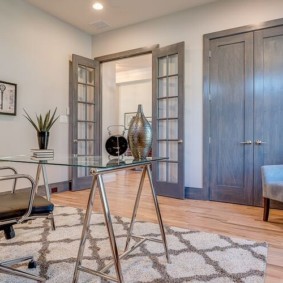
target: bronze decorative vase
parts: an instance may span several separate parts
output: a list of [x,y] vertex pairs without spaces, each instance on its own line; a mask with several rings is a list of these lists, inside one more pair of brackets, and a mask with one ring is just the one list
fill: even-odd
[[37,132],[38,139],[39,149],[47,149],[48,147],[49,136],[49,132],[43,131],[39,131],[41,132]]
[[152,129],[150,124],[144,115],[142,105],[138,105],[138,110],[136,115],[132,120],[129,127],[128,134],[128,143],[133,156],[135,160],[141,160],[145,159],[148,155],[151,149],[152,143]]

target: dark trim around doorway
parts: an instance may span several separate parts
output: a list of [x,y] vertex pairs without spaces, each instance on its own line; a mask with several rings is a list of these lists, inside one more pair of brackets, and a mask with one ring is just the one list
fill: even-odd
[[147,47],[138,48],[120,52],[102,56],[96,57],[94,59],[99,61],[101,63],[112,61],[116,60],[123,59],[131,57],[138,56],[151,53],[154,49],[159,48],[159,44],[157,44]]

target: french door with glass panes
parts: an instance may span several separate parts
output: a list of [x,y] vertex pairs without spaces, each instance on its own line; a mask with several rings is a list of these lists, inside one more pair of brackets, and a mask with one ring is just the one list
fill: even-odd
[[[81,159],[87,158],[89,156],[97,156],[101,155],[100,144],[100,113],[99,109],[100,105],[99,90],[99,62],[73,54],[72,58],[70,76],[71,85],[70,94],[70,153]],[[71,167],[71,176],[72,190],[77,190],[91,187],[92,178],[87,168],[79,167]]]
[[153,129],[153,155],[167,157],[169,159],[153,165],[153,178],[155,188],[158,194],[178,198],[184,198],[184,41],[173,45],[153,50],[153,79],[152,83],[153,87],[153,121],[152,125]]

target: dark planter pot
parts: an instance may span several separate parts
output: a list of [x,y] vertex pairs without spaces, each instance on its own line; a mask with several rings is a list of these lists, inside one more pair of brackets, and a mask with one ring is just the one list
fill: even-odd
[[47,149],[48,147],[49,136],[49,132],[46,132],[42,131],[44,132],[39,132],[37,133],[38,139],[39,149]]

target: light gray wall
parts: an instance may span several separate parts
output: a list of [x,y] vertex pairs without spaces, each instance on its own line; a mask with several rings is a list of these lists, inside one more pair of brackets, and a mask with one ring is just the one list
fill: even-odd
[[117,121],[119,110],[115,105],[118,105],[118,100],[116,80],[116,74],[115,61],[105,63],[101,67],[101,71],[103,79],[101,86],[103,95],[104,93],[102,104],[102,129],[104,129],[102,132],[102,155],[106,157],[109,156],[105,149],[105,144],[109,136],[107,129],[110,125],[116,125],[113,121]]
[[109,54],[159,43],[161,47],[175,43],[185,41],[185,152],[185,185],[192,187],[202,187],[202,81],[202,70],[203,34],[209,33],[226,29],[262,22],[279,18],[283,18],[283,0],[223,0],[218,2],[188,10],[154,20],[131,26],[114,31],[105,33],[97,36],[93,36],[93,42],[92,53],[93,57]]
[[[178,13],[96,36],[92,37],[31,6],[22,0],[0,0],[0,80],[16,83],[18,87],[17,117],[0,115],[0,129],[1,133],[0,150],[0,155],[28,152],[30,148],[37,147],[36,133],[22,115],[24,107],[30,112],[44,112],[48,109],[58,107],[59,114],[65,115],[68,104],[68,86],[69,82],[68,71],[68,63],[72,53],[90,58],[158,43],[163,46],[182,41],[186,43],[185,58],[185,135],[186,186],[197,187],[202,187],[202,38],[203,34],[279,18],[283,18],[283,0],[225,0]],[[50,145],[57,153],[67,153],[68,137],[68,124],[57,122],[51,132]],[[54,168],[48,167],[50,182],[66,181],[68,177],[66,168]],[[34,167],[16,165],[23,172],[34,174]]]
[[[29,153],[30,148],[38,148],[36,133],[33,128],[23,116],[23,107],[33,116],[36,112],[43,113],[58,106],[58,114],[65,115],[69,102],[69,62],[72,52],[87,57],[91,58],[91,36],[43,12],[21,0],[0,0],[0,80],[16,83],[18,87],[17,100],[17,116],[0,115],[0,131],[1,135],[0,146],[0,155]],[[50,135],[49,147],[54,149],[56,155],[68,152],[68,124],[57,121],[51,130]],[[50,182],[68,181],[67,168],[49,166],[47,169]],[[32,165],[22,165],[15,164],[20,171],[34,175],[36,168]]]

